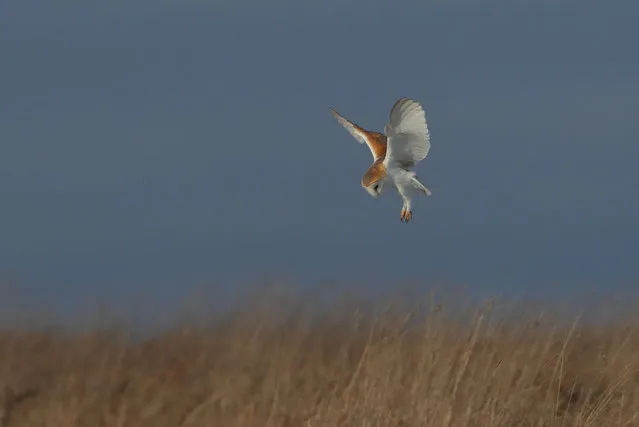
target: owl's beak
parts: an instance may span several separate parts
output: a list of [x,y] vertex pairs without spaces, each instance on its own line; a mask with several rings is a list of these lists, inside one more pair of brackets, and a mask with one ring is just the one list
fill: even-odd
[[369,194],[374,197],[378,197],[381,193],[381,184],[378,182],[372,184],[367,187],[364,187]]

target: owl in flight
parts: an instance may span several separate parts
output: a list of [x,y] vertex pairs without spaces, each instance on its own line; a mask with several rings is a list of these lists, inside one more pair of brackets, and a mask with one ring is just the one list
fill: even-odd
[[427,156],[430,148],[430,138],[424,110],[418,102],[407,98],[399,98],[391,109],[389,122],[384,129],[384,134],[366,130],[355,123],[346,119],[330,107],[331,112],[342,126],[359,142],[367,145],[372,153],[374,160],[362,178],[361,184],[371,196],[376,197],[381,194],[385,185],[392,185],[398,192],[403,200],[403,206],[401,211],[400,220],[407,223],[412,219],[411,199],[418,194],[431,195],[431,191],[420,182],[412,168]]

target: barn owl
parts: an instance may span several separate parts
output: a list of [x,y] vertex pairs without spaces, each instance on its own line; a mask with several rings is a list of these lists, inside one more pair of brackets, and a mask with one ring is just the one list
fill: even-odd
[[333,109],[329,108],[331,112],[342,126],[359,142],[368,146],[373,156],[374,161],[365,173],[360,183],[372,197],[380,196],[385,185],[391,185],[396,189],[403,200],[403,204],[400,216],[400,221],[408,223],[412,218],[412,209],[411,202],[413,197],[419,194],[431,195],[431,191],[420,182],[412,168],[427,156],[430,148],[430,137],[424,110],[418,102],[407,98],[399,98],[391,108],[389,123],[384,127],[384,134],[366,130],[357,124],[346,119]]

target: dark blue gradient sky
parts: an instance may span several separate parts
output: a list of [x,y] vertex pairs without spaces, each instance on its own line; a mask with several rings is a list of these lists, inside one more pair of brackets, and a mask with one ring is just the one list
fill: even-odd
[[[636,194],[639,127],[638,3],[629,1],[501,1],[365,2],[242,1],[226,2],[133,0],[106,2],[4,2],[0,7],[1,94],[0,111],[0,193],[3,199],[0,226],[0,275],[48,297],[98,291],[126,297],[130,292],[173,295],[192,282],[232,283],[281,272],[308,282],[320,280],[392,282],[411,279],[463,283],[488,289],[577,289],[581,287],[632,289],[639,281],[639,198]],[[367,128],[382,131],[393,102],[402,95],[422,101],[428,116],[432,139],[430,156],[416,167],[418,174],[434,195],[414,201],[414,221],[407,226],[399,222],[401,200],[392,191],[374,200],[359,186],[361,176],[371,162],[370,153],[341,128],[327,110],[329,105]]]

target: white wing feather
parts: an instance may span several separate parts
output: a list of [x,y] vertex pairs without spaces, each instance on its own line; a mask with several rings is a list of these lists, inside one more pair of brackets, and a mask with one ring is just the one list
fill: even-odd
[[407,98],[400,98],[393,106],[390,112],[390,121],[385,127],[385,133],[388,138],[387,145],[387,150],[385,162],[388,165],[398,164],[405,168],[411,167],[426,157],[430,148],[430,137],[424,110],[421,105],[417,102]]

